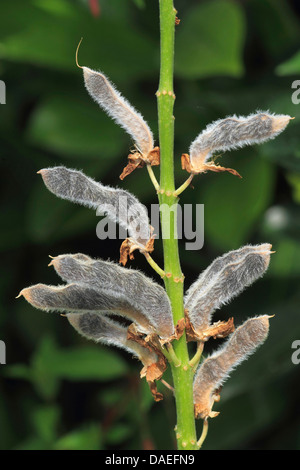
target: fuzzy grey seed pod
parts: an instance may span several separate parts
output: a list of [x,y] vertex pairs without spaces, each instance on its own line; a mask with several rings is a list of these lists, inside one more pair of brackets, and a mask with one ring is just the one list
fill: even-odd
[[142,306],[136,309],[130,300],[119,294],[117,290],[111,291],[101,289],[97,289],[84,285],[74,283],[63,286],[50,286],[43,284],[38,284],[24,289],[20,292],[30,304],[37,308],[48,312],[71,313],[75,313],[80,314],[89,312],[103,315],[109,312],[125,317],[134,322],[138,325],[140,330],[146,334],[156,333],[163,337],[165,336],[164,327],[160,328],[161,325],[153,325],[153,321],[146,316],[152,309]]
[[117,91],[115,87],[103,73],[99,71],[95,71],[87,67],[82,67],[83,71],[85,85],[88,92],[93,99],[97,102],[99,106],[103,108],[110,117],[116,121],[134,140],[137,149],[145,158],[154,147],[153,136],[151,130],[140,113],[136,111],[130,103]]
[[247,145],[258,144],[274,138],[285,129],[291,119],[289,115],[278,115],[260,111],[245,117],[233,115],[226,118],[218,120],[208,125],[196,138],[191,144],[189,150],[191,167],[197,172],[205,171],[212,162],[208,163],[208,161],[216,151],[226,151],[236,149]]
[[187,292],[185,298],[185,308],[188,309],[189,318],[196,333],[201,337],[202,333],[210,326],[213,312],[230,301],[265,273],[269,264],[272,245],[268,244],[262,244],[260,245],[248,245],[236,250],[231,251],[215,260],[199,277],[190,287]]
[[218,414],[211,411],[215,398],[215,393],[223,384],[233,369],[243,361],[247,359],[266,339],[269,331],[269,315],[255,317],[250,319],[236,329],[223,346],[209,357],[205,359],[198,369],[195,376],[193,390],[194,395],[195,413],[197,417],[202,418],[213,417]]
[[78,333],[87,338],[101,343],[118,347],[125,350],[141,361],[145,366],[149,366],[157,361],[157,356],[155,353],[135,342],[127,339],[127,328],[110,319],[105,316],[103,317],[93,313],[77,314],[72,314],[68,313],[67,316],[68,320]]
[[53,310],[80,313],[97,311],[100,315],[105,311],[118,312],[137,324],[140,330],[146,334],[155,332],[164,339],[173,335],[175,331],[170,302],[165,290],[159,285],[143,274],[136,270],[124,268],[112,262],[104,261],[99,259],[95,260],[83,254],[61,255],[53,259],[50,264],[53,265],[59,275],[69,285],[63,286],[48,286],[40,284],[22,290],[21,294],[31,303],[38,308],[46,310]]
[[147,320],[161,337],[167,338],[174,334],[174,327],[170,301],[165,291],[160,285],[153,281],[138,270],[125,268],[120,266],[115,263],[98,259],[94,259],[82,254],[68,254],[64,255],[60,255],[52,259],[51,263],[60,277],[66,282],[71,283],[75,283],[106,292],[112,292],[118,299],[130,302],[131,309],[137,312],[140,311]]
[[98,210],[102,213],[105,212],[112,221],[117,222],[128,231],[130,237],[143,246],[146,245],[151,236],[151,228],[149,224],[148,212],[145,206],[139,202],[137,198],[128,191],[103,185],[95,181],[79,171],[61,166],[43,169],[39,171],[47,188],[58,197]]

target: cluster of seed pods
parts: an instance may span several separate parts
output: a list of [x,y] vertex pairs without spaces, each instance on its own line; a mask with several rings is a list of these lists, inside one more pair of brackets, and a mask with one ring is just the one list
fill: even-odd
[[[122,267],[118,264],[78,253],[55,256],[50,263],[65,284],[57,286],[38,284],[25,288],[20,293],[35,307],[45,311],[63,313],[74,328],[82,335],[89,339],[122,348],[140,360],[144,366],[142,376],[146,376],[156,401],[160,399],[153,382],[161,377],[167,365],[162,351],[163,345],[177,339],[170,302],[165,290],[158,284],[137,270]],[[196,370],[194,382],[194,403],[196,416],[205,419],[216,415],[212,408],[218,397],[218,390],[235,367],[249,356],[268,336],[269,316],[265,315],[249,319],[235,330],[232,323],[213,322],[213,313],[236,296],[266,272],[270,260],[271,244],[246,245],[217,258],[212,263],[187,290],[184,301],[188,339],[204,344],[212,336],[228,336],[224,345],[202,362]],[[121,263],[125,265],[128,257],[136,249],[145,254],[153,251],[153,230],[149,222],[147,209],[128,191],[103,185],[79,171],[60,166],[43,169],[39,171],[47,188],[56,196],[94,209],[99,209],[127,230],[129,237],[121,247]],[[260,111],[247,117],[231,116],[214,122],[198,135],[190,145],[189,154],[182,155],[182,166],[193,174],[202,173],[208,170],[238,173],[234,170],[216,165],[211,159],[216,150],[226,151],[252,144],[261,143],[278,135],[287,125],[291,118],[285,115],[277,115]],[[121,175],[121,180],[137,168],[159,164],[159,148],[154,146],[153,134],[145,120],[121,94],[104,74],[81,66],[87,91],[100,107],[132,137],[135,150],[128,156],[129,162]]]

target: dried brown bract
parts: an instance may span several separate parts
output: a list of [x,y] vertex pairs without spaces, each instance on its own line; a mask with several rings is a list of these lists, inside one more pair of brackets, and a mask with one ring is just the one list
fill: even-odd
[[163,395],[158,392],[156,382],[158,380],[160,380],[167,367],[167,362],[165,357],[161,351],[159,345],[156,340],[156,335],[149,335],[146,338],[143,333],[139,332],[135,325],[133,324],[128,328],[127,337],[130,341],[135,342],[141,346],[141,347],[146,348],[151,352],[155,353],[157,358],[156,361],[150,364],[145,364],[140,374],[141,378],[145,377],[148,383],[150,390],[155,401],[160,401],[163,399]]
[[119,261],[124,267],[127,263],[128,259],[133,260],[134,258],[133,252],[137,250],[146,255],[148,252],[148,254],[153,252],[154,251],[154,247],[155,235],[152,235],[153,231],[152,230],[150,238],[146,243],[145,245],[136,242],[134,239],[130,238],[125,239],[122,243],[120,249],[120,257]]
[[150,151],[147,157],[148,158],[142,158],[140,153],[138,152],[134,152],[128,155],[128,164],[123,170],[120,176],[121,181],[122,180],[131,173],[137,168],[143,168],[147,163],[151,166],[158,166],[160,163],[160,154],[159,147],[155,147],[154,149]]

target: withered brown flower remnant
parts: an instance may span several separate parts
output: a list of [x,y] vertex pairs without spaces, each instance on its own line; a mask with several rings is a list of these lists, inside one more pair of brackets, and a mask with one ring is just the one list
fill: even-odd
[[225,151],[232,150],[243,147],[247,145],[259,144],[274,138],[285,129],[289,122],[292,118],[287,115],[278,115],[267,112],[260,111],[246,117],[233,115],[224,119],[220,119],[208,125],[196,138],[191,144],[189,150],[189,154],[182,154],[182,168],[186,170],[190,173],[198,174],[208,171],[221,172],[226,171],[238,176],[240,176],[236,170],[216,165],[212,158],[216,151]]
[[260,345],[264,342],[267,337],[269,329],[269,316],[265,315],[259,317],[255,317],[248,320],[238,328],[235,331],[221,348],[204,360],[197,370],[194,381],[194,395],[195,413],[196,417],[204,419],[217,416],[220,413],[211,410],[215,401],[219,401],[219,389],[228,377],[230,372],[239,364],[248,358],[256,349]]

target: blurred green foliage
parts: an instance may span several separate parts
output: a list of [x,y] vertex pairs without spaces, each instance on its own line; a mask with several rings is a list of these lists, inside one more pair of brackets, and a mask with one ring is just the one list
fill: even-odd
[[[89,0],[2,0],[0,4],[0,79],[6,83],[6,103],[0,109],[1,169],[1,226],[0,245],[2,264],[0,287],[0,337],[7,346],[7,364],[0,369],[0,449],[170,449],[174,447],[175,410],[172,395],[165,389],[165,400],[155,405],[146,384],[139,379],[140,364],[121,351],[89,343],[77,335],[61,316],[39,312],[15,297],[23,287],[39,282],[56,284],[60,281],[47,266],[48,255],[82,252],[95,257],[118,260],[119,240],[98,240],[95,232],[98,219],[94,212],[57,199],[47,191],[36,172],[43,167],[61,165],[77,168],[106,184],[123,186],[133,192],[147,205],[157,202],[145,170],[138,170],[121,183],[119,177],[131,145],[127,136],[91,100],[84,89],[81,71],[75,66],[75,51],[80,38],[84,37],[79,53],[79,63],[104,71],[134,106],[142,113],[157,136],[157,115],[155,95],[158,86],[159,60],[158,2],[147,0],[99,0],[99,16],[93,16]],[[186,178],[180,167],[180,156],[199,132],[211,121],[234,113],[246,115],[258,109],[295,116],[286,131],[270,143],[221,156],[225,166],[233,167],[244,177],[240,180],[229,174],[211,174],[195,178],[193,186],[182,195],[181,203],[205,203],[205,246],[200,252],[184,251],[184,240],[180,243],[182,264],[187,287],[215,256],[246,243],[271,242],[275,251],[267,275],[216,315],[217,320],[234,316],[237,325],[250,316],[268,313],[273,316],[269,339],[249,361],[236,370],[224,387],[219,408],[221,415],[211,422],[205,449],[296,449],[300,448],[299,407],[299,367],[291,362],[292,342],[300,337],[299,305],[300,255],[300,159],[299,132],[300,106],[292,103],[292,82],[300,78],[300,8],[298,2],[289,0],[175,0],[180,22],[176,30],[175,80],[176,154],[176,176],[178,185]],[[150,269],[140,254],[131,264],[152,276]],[[158,262],[162,261],[161,242],[157,240],[155,255]]]

